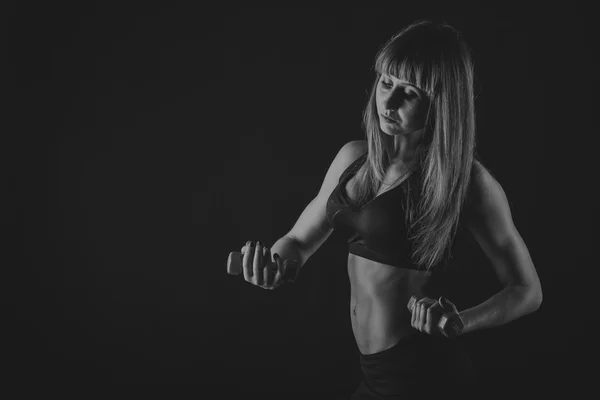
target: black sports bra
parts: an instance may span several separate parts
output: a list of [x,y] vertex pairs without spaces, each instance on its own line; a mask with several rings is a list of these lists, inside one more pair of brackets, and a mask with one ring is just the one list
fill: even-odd
[[341,175],[338,184],[331,193],[326,206],[326,213],[329,224],[334,229],[348,235],[349,253],[357,255],[381,263],[402,268],[417,269],[417,265],[409,259],[412,252],[412,242],[407,236],[408,231],[405,221],[405,190],[407,182],[410,176],[394,188],[390,189],[375,197],[364,205],[360,206],[353,205],[345,192],[345,188],[348,181],[356,172],[365,161],[368,153],[364,153],[353,162]]

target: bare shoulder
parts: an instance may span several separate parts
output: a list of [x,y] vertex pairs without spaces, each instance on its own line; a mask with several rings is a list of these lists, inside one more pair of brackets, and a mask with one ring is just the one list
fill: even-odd
[[354,140],[344,144],[340,149],[330,165],[319,193],[320,197],[327,198],[331,192],[337,185],[340,178],[346,169],[363,154],[368,151],[368,148],[366,140]]
[[356,159],[368,151],[368,146],[366,140],[355,140],[347,143],[343,146],[340,152],[340,156],[342,157],[344,162],[347,163],[346,167],[353,163]]
[[335,170],[335,174],[339,178],[344,171],[355,161],[363,154],[368,151],[368,148],[366,140],[356,140],[345,143],[341,148],[332,164]]
[[478,161],[474,161],[472,171],[470,186],[467,198],[467,202],[471,210],[480,215],[490,212],[491,208],[498,207],[505,208],[508,204],[505,192],[501,185],[498,181],[486,167]]
[[521,282],[535,282],[537,278],[524,242],[517,229],[512,218],[509,201],[503,187],[487,168],[482,167],[475,173],[471,191],[473,207],[468,223],[469,229],[475,239],[489,258],[496,269],[498,277],[508,283],[516,281]]

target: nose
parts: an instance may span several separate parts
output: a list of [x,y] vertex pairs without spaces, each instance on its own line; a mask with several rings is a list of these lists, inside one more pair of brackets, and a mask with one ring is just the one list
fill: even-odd
[[394,111],[398,110],[404,101],[406,97],[403,90],[394,90],[389,93],[383,100],[382,104],[386,110],[394,110]]

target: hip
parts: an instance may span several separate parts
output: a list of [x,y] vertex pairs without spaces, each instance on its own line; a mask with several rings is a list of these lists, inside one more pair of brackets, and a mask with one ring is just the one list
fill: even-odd
[[435,337],[417,331],[417,333],[405,336],[392,346],[382,351],[370,354],[359,353],[360,366],[365,379],[361,385],[362,389],[372,394],[383,395],[387,396],[411,393],[415,390],[422,395],[426,392],[437,387],[445,391],[453,387],[458,387],[464,384],[472,384],[475,380],[475,371],[471,360],[468,354],[456,340],[440,337]]

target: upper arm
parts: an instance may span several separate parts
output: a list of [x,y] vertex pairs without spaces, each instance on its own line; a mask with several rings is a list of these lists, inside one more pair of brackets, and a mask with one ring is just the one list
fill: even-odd
[[330,235],[333,230],[328,223],[326,212],[326,207],[327,201],[331,193],[338,183],[340,177],[350,164],[366,151],[366,141],[362,140],[357,140],[346,143],[339,151],[329,167],[318,193],[303,211],[293,227],[286,235],[296,241],[300,248],[304,260],[308,259],[313,254],[314,254]]
[[471,185],[469,205],[471,210],[467,224],[469,230],[486,255],[490,260],[499,279],[505,284],[531,285],[541,290],[539,279],[526,245],[515,226],[512,217],[508,200],[500,183],[481,165],[474,166],[479,169],[474,175]]

